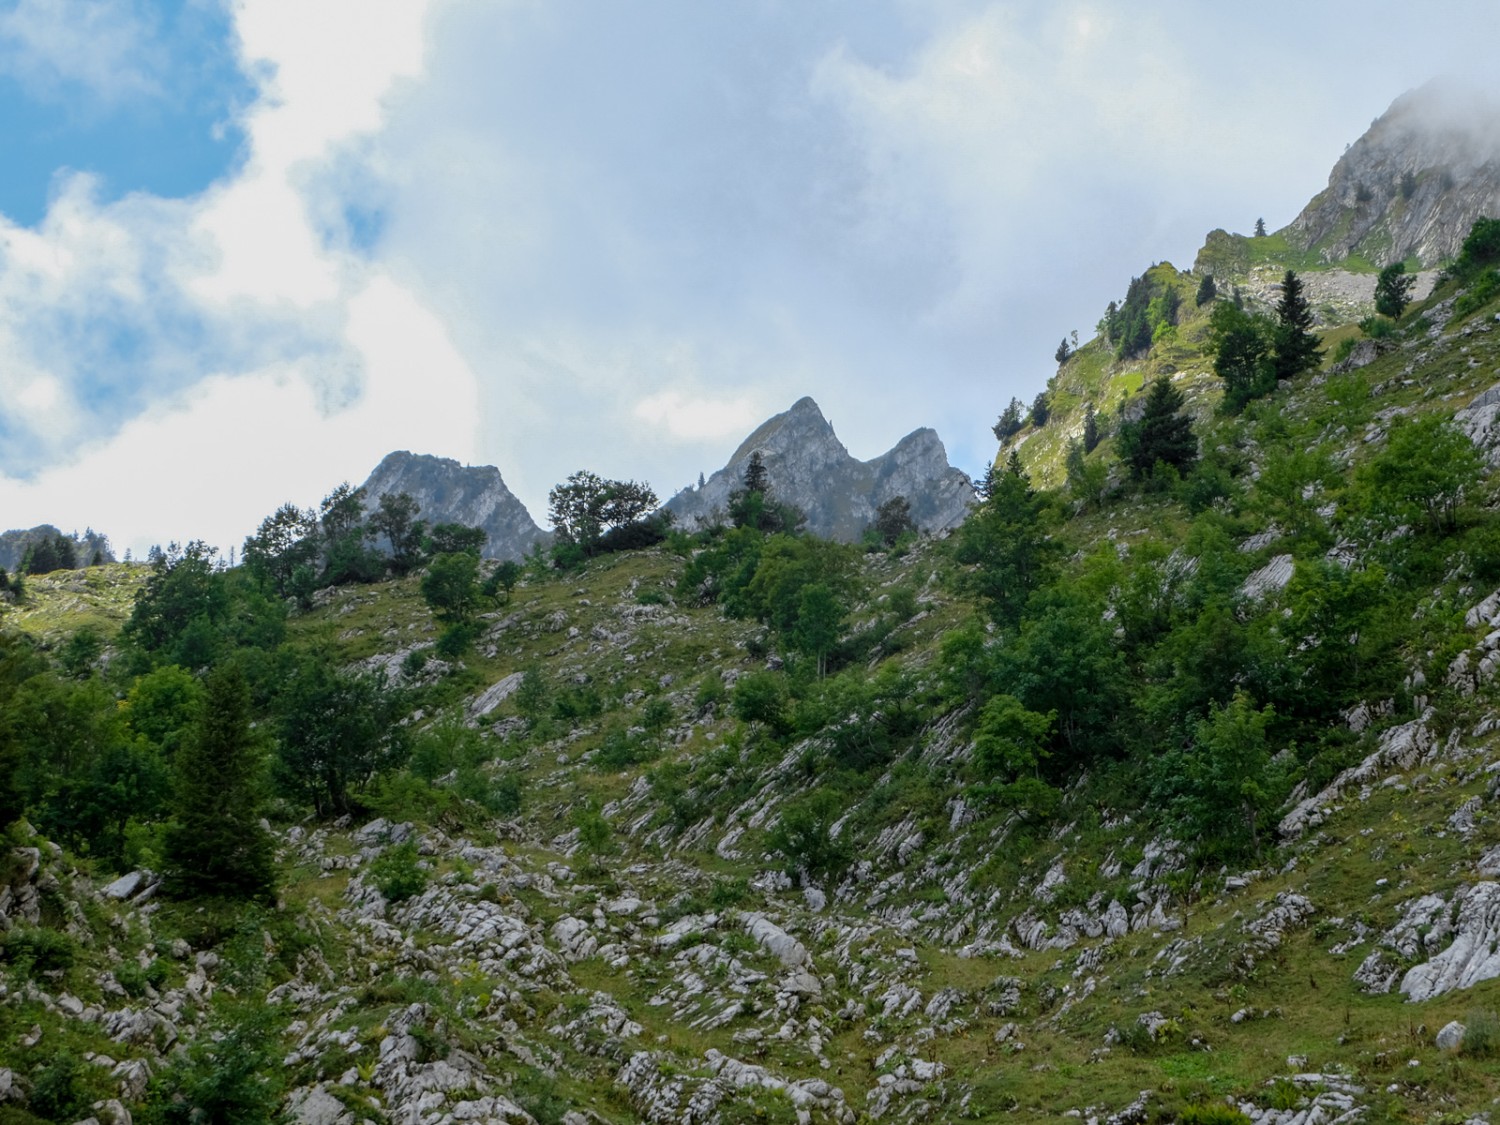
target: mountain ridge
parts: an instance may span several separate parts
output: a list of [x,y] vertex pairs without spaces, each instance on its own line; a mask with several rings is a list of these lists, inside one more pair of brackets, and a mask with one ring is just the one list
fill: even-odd
[[790,503],[806,513],[809,532],[845,543],[857,540],[884,502],[903,495],[910,503],[912,519],[927,533],[943,532],[960,523],[973,501],[973,489],[967,475],[949,465],[943,444],[934,430],[924,427],[910,433],[886,452],[864,463],[850,455],[812,397],[804,395],[787,410],[764,421],[738,445],[726,464],[699,486],[677,493],[664,506],[685,530],[706,526],[727,511],[731,494],[742,485],[745,469],[753,453],[761,452],[768,472],[771,495],[779,502]]

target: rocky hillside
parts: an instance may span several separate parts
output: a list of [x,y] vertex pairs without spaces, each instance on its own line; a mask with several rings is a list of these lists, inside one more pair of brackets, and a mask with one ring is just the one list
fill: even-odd
[[896,497],[905,497],[911,505],[911,515],[921,529],[930,533],[949,529],[962,521],[973,501],[973,489],[966,475],[949,464],[943,444],[933,429],[916,429],[885,454],[863,463],[850,456],[812,398],[805,396],[784,413],[771,417],[744,440],[723,468],[713,473],[701,487],[680,492],[666,504],[680,527],[692,529],[707,525],[728,510],[730,494],[742,485],[745,468],[752,454],[760,452],[769,471],[772,495],[777,501],[794,505],[808,515],[807,529],[815,535],[843,542],[857,541],[881,504]]
[[[422,578],[338,589],[287,623],[287,643],[354,669],[380,667],[412,696],[410,765],[359,788],[353,812],[321,819],[287,796],[269,808],[280,883],[274,910],[166,898],[140,829],[115,862],[13,828],[0,903],[0,1121],[157,1121],[219,1094],[302,1123],[1042,1121],[1147,1122],[1489,1122],[1500,1090],[1500,799],[1499,594],[1493,481],[1469,479],[1456,530],[1392,530],[1373,497],[1405,425],[1450,419],[1491,463],[1499,454],[1500,353],[1492,305],[1455,319],[1444,297],[1362,368],[1305,376],[1214,437],[1240,464],[1219,502],[1195,511],[1172,494],[1127,489],[1050,527],[1064,548],[1057,585],[1015,626],[973,624],[989,615],[945,545],[862,557],[830,673],[819,680],[785,633],[684,592],[684,575],[713,544],[613,555],[567,576],[534,571],[483,616],[472,650],[453,661],[433,652],[443,627],[418,596]],[[1173,702],[1218,674],[1275,702],[1261,783],[1276,794],[1253,847],[1215,854],[1186,822],[1169,780],[1207,767],[1165,722]],[[984,780],[994,748],[985,676],[998,676],[1031,710],[1067,707],[1076,730],[1141,729],[1150,752],[1111,748],[1087,770],[1043,773],[1061,786],[1055,807],[1016,805]],[[132,650],[122,641],[96,656],[91,679],[8,690],[13,715],[66,698],[76,727],[92,691],[127,722],[148,697],[122,675]],[[65,584],[37,584],[33,608],[57,655]]]
[[[277,597],[270,579],[187,554],[40,578],[0,614],[0,1124],[223,1121],[309,1125],[550,1125],[1076,1121],[1115,1125],[1494,1125],[1500,1100],[1500,287],[1486,259],[1370,335],[1327,318],[1329,357],[1222,415],[1202,355],[1208,315],[1196,276],[1159,264],[1146,277],[1159,318],[1148,350],[1124,362],[1098,340],[1071,356],[1054,385],[1054,418],[1018,434],[1022,457],[1041,467],[1087,406],[1131,418],[1145,377],[1184,388],[1201,456],[1180,472],[1130,479],[1107,432],[1066,487],[1039,490],[1006,471],[952,534],[867,551],[805,536],[719,527],[554,568],[538,557],[515,569],[448,551],[399,579],[334,584],[305,600]],[[735,459],[763,450],[775,491],[804,469],[875,482],[884,458],[856,469],[807,399],[750,437]],[[235,834],[182,827],[235,784]],[[920,433],[908,440],[934,464],[942,447]]]
[[1402,260],[1433,268],[1453,259],[1476,219],[1500,215],[1500,108],[1488,93],[1450,82],[1436,81],[1400,97],[1336,162],[1327,186],[1283,232],[1291,246],[1332,265],[1355,256],[1378,268]]
[[521,559],[536,545],[550,542],[548,534],[538,527],[523,504],[509,491],[498,469],[492,466],[464,466],[452,459],[400,451],[388,454],[363,484],[367,508],[373,510],[382,495],[406,492],[416,499],[420,507],[420,517],[429,524],[454,523],[484,528],[488,536],[483,556],[496,559]]

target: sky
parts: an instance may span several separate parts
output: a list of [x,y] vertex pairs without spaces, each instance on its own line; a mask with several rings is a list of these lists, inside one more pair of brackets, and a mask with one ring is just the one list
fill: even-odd
[[924,0],[67,0],[0,0],[0,527],[95,527],[140,557],[151,544],[202,538],[229,551],[286,500],[308,507],[397,448],[495,466],[543,525],[548,489],[577,469],[650,482],[663,499],[718,467],[757,423],[811,394],[855,457],[874,458],[919,425],[937,429],[954,464],[977,476],[996,449],[989,427],[1013,394],[1029,402],[1053,371],[1057,341],[1074,329],[1084,338],[1133,275],[1164,259],[1186,269],[1208,230],[1284,226],[1324,184],[1337,157],[1404,91],[1448,74],[1494,86],[1472,44],[1500,40],[1500,7],[1488,0],[1392,4]]

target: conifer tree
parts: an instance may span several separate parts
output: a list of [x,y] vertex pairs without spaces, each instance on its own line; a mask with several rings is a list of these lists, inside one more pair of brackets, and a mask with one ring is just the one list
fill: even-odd
[[269,900],[274,890],[273,843],[258,821],[262,761],[252,731],[249,687],[237,666],[230,664],[211,673],[206,682],[203,709],[195,730],[176,755],[176,811],[163,843],[167,892],[177,897],[217,897],[252,900]]
[[1282,295],[1276,309],[1277,323],[1272,351],[1273,368],[1278,380],[1290,379],[1315,365],[1321,357],[1318,337],[1311,331],[1314,321],[1309,302],[1304,295],[1302,282],[1290,268],[1285,273],[1282,284]]
[[1375,306],[1377,313],[1398,320],[1410,302],[1410,292],[1416,280],[1416,276],[1406,274],[1404,262],[1395,262],[1383,269],[1378,276],[1375,292]]
[[1092,404],[1086,404],[1083,432],[1083,450],[1084,454],[1091,453],[1097,447],[1101,439],[1097,417]]
[[1192,431],[1190,419],[1181,413],[1184,397],[1166,378],[1157,378],[1150,386],[1141,420],[1121,425],[1119,439],[1121,457],[1129,466],[1133,478],[1142,479],[1151,474],[1159,462],[1183,471],[1197,459],[1197,441]]

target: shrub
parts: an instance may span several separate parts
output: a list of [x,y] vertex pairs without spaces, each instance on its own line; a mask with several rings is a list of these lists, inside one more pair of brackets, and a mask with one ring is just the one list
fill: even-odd
[[32,1089],[28,1102],[28,1109],[42,1120],[59,1121],[77,1120],[86,1114],[93,1099],[88,1089],[85,1077],[87,1068],[80,1059],[66,1051],[60,1051],[32,1073]]
[[1459,296],[1454,305],[1454,318],[1466,316],[1487,304],[1500,292],[1500,271],[1489,270],[1472,283],[1466,292]]
[[657,697],[650,700],[643,709],[641,722],[647,731],[653,734],[659,734],[669,726],[675,717],[675,712],[670,702],[664,698]]
[[144,968],[135,962],[129,961],[123,962],[115,971],[115,978],[122,988],[133,997],[139,997],[145,994],[147,987],[160,988],[165,984],[170,972],[170,965],[163,959],[155,958]]
[[461,658],[470,648],[481,632],[479,624],[472,622],[462,622],[453,624],[445,628],[434,645],[434,652],[441,658],[450,662]]
[[151,1085],[144,1113],[134,1118],[148,1125],[269,1125],[276,1120],[280,1098],[276,1083],[281,1070],[274,1060],[278,1040],[271,1010],[253,1011],[245,1010],[221,1034],[201,1034],[185,1052],[175,1053]]
[[409,841],[387,848],[369,864],[370,875],[378,890],[391,903],[401,902],[418,894],[425,888],[428,876],[421,864],[415,843]]
[[6,933],[0,953],[6,961],[22,967],[23,972],[45,972],[66,970],[74,964],[77,954],[76,944],[70,936],[62,932],[41,928],[27,928],[17,927]]
[[1219,1103],[1203,1103],[1196,1105],[1191,1105],[1178,1112],[1176,1119],[1177,1125],[1250,1125],[1251,1119],[1238,1109]]
[[504,816],[510,816],[520,812],[524,800],[520,777],[513,773],[504,773],[495,779],[490,790],[490,798],[486,805],[493,814]]
[[605,855],[614,850],[611,829],[607,821],[595,806],[587,805],[576,809],[573,816],[574,825],[578,828],[580,842],[585,852],[594,857]]
[[1372,315],[1360,321],[1359,326],[1365,336],[1372,339],[1389,339],[1397,334],[1397,325],[1395,321],[1385,316],[1379,315]]
[[779,734],[784,734],[788,728],[787,707],[782,678],[774,673],[763,671],[742,676],[736,683],[733,692],[733,706],[736,717],[745,722],[761,722]]
[[1500,1016],[1493,1010],[1475,1010],[1468,1014],[1465,1030],[1460,1049],[1464,1055],[1475,1058],[1490,1059],[1500,1057]]
[[711,705],[716,706],[724,701],[728,694],[721,675],[716,671],[712,671],[704,675],[698,686],[694,699],[694,707],[701,712],[705,710]]
[[836,879],[853,862],[853,850],[847,835],[833,836],[831,828],[843,811],[843,803],[835,793],[825,789],[815,791],[786,804],[776,825],[768,835],[767,844],[784,857],[789,875],[803,870],[809,877]]

